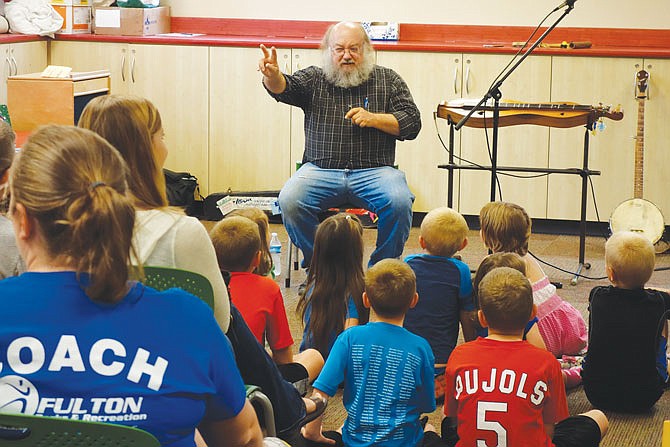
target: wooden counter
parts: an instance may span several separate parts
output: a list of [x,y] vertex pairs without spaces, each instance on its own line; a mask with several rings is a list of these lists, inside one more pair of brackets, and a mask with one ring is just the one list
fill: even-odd
[[[90,34],[56,35],[56,40],[79,41],[89,41],[181,45],[254,47],[262,43],[280,48],[318,48],[322,35],[332,22],[248,19],[224,19],[171,17],[171,33],[184,33],[182,37],[168,36],[110,36]],[[400,24],[400,41],[373,41],[374,48],[381,51],[402,51],[513,54],[518,50],[512,46],[512,42],[523,41],[531,34],[533,27],[505,26],[478,26],[415,24]],[[556,28],[547,38],[545,42],[591,41],[593,47],[584,49],[538,48],[533,54],[598,57],[637,57],[670,58],[670,30],[597,28]],[[188,34],[205,34],[196,37]]]

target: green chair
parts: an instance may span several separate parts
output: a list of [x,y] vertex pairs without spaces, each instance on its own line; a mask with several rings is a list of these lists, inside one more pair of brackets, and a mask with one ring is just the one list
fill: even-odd
[[128,426],[68,419],[64,418],[36,416],[20,414],[0,414],[0,445],[10,447],[73,447],[77,446],[112,447],[160,447],[159,441],[148,432]]
[[[202,275],[194,272],[174,268],[151,266],[143,266],[145,278],[141,282],[148,286],[160,291],[175,287],[179,288],[200,298],[212,308],[214,305],[213,289],[208,279]],[[260,387],[252,385],[246,385],[246,396],[255,408],[257,414],[262,418],[261,425],[265,430],[267,436],[276,436],[276,431],[273,407],[268,397],[262,393]]]
[[139,280],[144,284],[157,290],[162,291],[171,288],[179,288],[198,297],[214,309],[214,293],[210,282],[206,277],[198,273],[180,269],[167,267],[145,266],[144,269],[145,278]]

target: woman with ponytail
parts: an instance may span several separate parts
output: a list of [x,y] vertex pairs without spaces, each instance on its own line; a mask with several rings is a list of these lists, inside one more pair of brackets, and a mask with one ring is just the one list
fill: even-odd
[[195,297],[177,289],[159,292],[128,280],[136,212],[127,184],[128,170],[122,157],[110,144],[91,131],[67,126],[49,126],[39,129],[29,139],[14,164],[10,179],[10,215],[27,272],[0,282],[0,398],[3,408],[26,413],[131,425],[152,433],[165,446],[194,447],[194,430],[198,427],[209,446],[261,446],[262,440],[255,412],[245,397],[244,387],[228,342],[207,305]]

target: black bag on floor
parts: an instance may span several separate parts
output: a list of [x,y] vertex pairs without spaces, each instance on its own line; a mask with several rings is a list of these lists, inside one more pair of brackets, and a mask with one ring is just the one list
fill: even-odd
[[[279,191],[275,190],[257,191],[233,191],[229,189],[228,191],[211,193],[204,199],[203,206],[203,214],[205,220],[217,221],[222,219],[223,216],[216,203],[221,199],[228,196],[259,197],[278,197]],[[271,223],[281,223],[281,214],[273,215],[268,210],[268,216]]]
[[201,198],[198,181],[196,177],[187,172],[175,172],[167,169],[163,169],[166,183],[166,192],[169,205],[183,208],[188,215],[199,215],[198,206],[202,211],[202,202],[195,199],[196,195]]

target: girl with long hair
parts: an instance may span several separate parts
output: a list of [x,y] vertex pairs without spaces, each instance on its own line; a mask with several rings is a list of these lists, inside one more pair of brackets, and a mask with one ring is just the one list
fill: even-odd
[[344,329],[358,324],[367,322],[368,314],[362,303],[362,293],[364,289],[364,274],[362,265],[363,253],[363,230],[360,221],[356,216],[343,213],[326,218],[317,228],[315,239],[313,256],[310,265],[305,294],[299,300],[297,308],[304,322],[304,332],[300,350],[316,348],[326,360],[336,338]]

